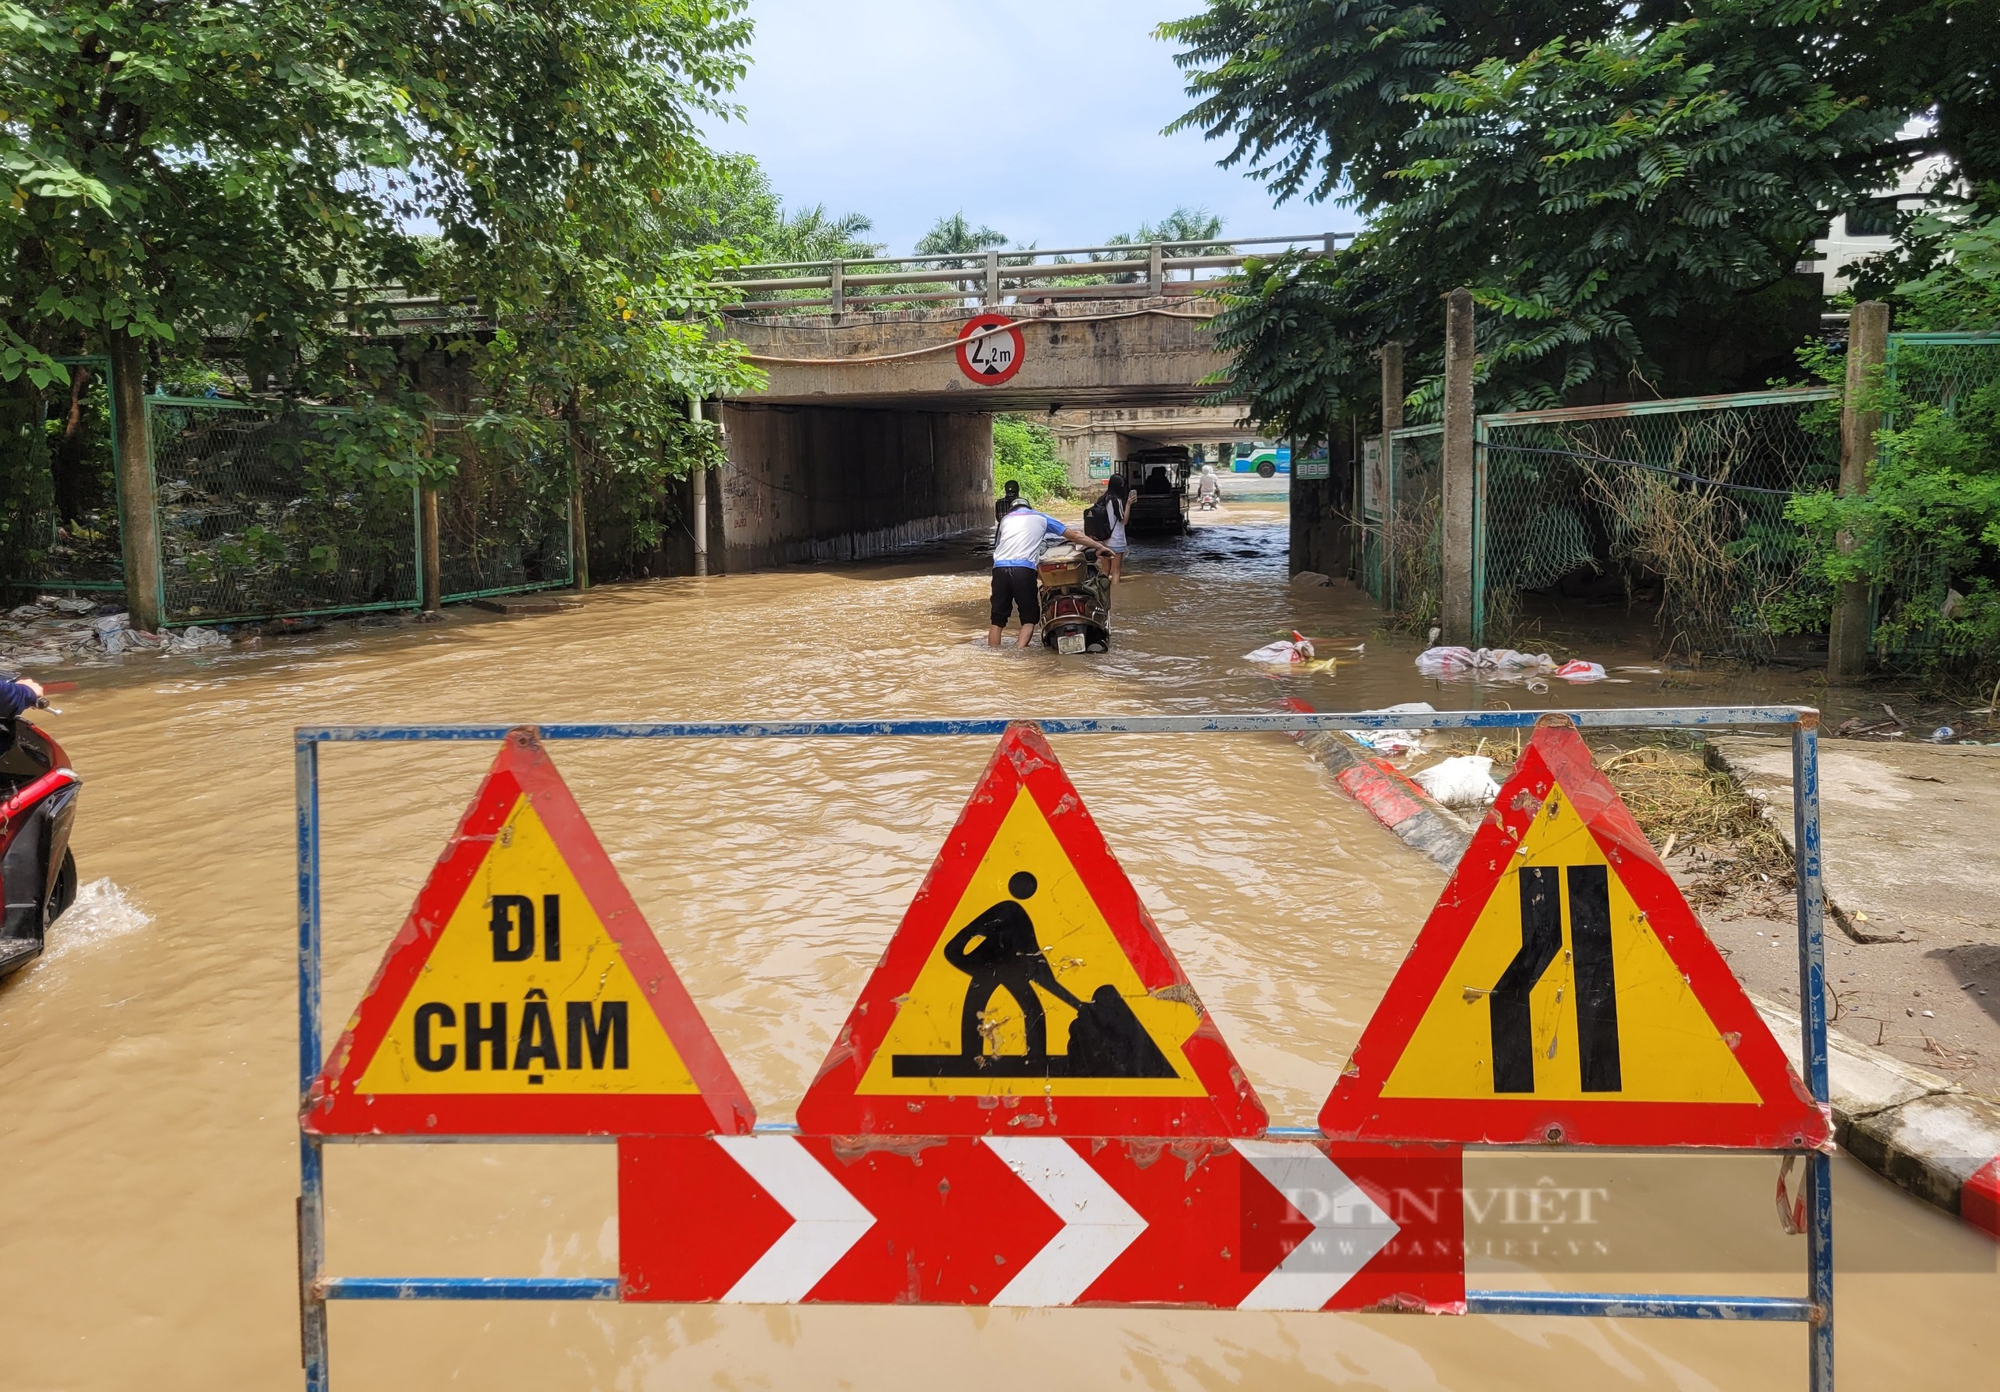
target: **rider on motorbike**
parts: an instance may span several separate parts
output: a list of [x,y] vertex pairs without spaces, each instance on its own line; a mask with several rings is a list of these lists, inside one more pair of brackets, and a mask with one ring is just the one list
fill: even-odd
[[1203,464],[1197,486],[1197,496],[1198,506],[1204,509],[1214,509],[1219,503],[1219,481],[1216,476],[1213,465]]

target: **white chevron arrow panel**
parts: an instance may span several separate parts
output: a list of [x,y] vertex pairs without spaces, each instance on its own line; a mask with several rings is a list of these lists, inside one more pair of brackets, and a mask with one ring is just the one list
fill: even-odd
[[785,1304],[801,1301],[875,1223],[875,1217],[793,1137],[782,1135],[714,1136],[715,1142],[794,1218],[794,1222],[722,1298],[724,1303]]
[[1238,1309],[1319,1310],[1398,1234],[1398,1224],[1313,1143],[1236,1140],[1232,1144],[1248,1163],[1314,1225],[1314,1231],[1240,1301]]
[[1089,1164],[1067,1141],[1052,1137],[985,1137],[984,1142],[1066,1225],[1026,1264],[990,1302],[995,1306],[1058,1306],[1072,1303],[1146,1230],[1147,1222]]

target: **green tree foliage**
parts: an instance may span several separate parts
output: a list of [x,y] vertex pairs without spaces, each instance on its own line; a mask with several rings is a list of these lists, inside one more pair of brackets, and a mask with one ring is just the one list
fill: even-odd
[[[1827,217],[1926,152],[1975,158],[1994,67],[1965,95],[1944,55],[1982,52],[1993,43],[1961,0],[1644,0],[1636,5],[1598,0],[1214,0],[1203,13],[1160,27],[1180,48],[1195,106],[1176,124],[1234,141],[1223,163],[1245,167],[1283,197],[1334,198],[1360,206],[1370,221],[1354,246],[1329,259],[1282,257],[1252,269],[1220,333],[1237,355],[1236,381],[1260,419],[1304,435],[1322,432],[1343,409],[1374,396],[1374,351],[1387,340],[1411,345],[1419,412],[1436,403],[1443,293],[1466,284],[1481,303],[1481,396],[1486,405],[1545,403],[1584,387],[1620,394],[1660,380],[1661,360],[1712,335],[1781,334],[1799,307],[1791,270]],[[1934,133],[1901,134],[1913,112],[1955,102]],[[1901,52],[1917,33],[1931,36],[1930,55]]]
[[[1107,239],[1107,245],[1145,245],[1154,242],[1203,242],[1219,237],[1223,228],[1223,218],[1203,208],[1180,206],[1157,223],[1141,223],[1135,232],[1115,234]],[[1169,253],[1183,255],[1200,254],[1201,247]]]
[[722,155],[667,192],[667,201],[678,240],[687,250],[707,245],[726,245],[748,263],[861,259],[880,255],[886,247],[865,237],[874,228],[871,218],[859,213],[832,216],[822,203],[788,212],[764,172],[752,155]]
[[1002,496],[1007,481],[1018,483],[1020,494],[1037,506],[1050,499],[1067,499],[1072,496],[1066,465],[1058,453],[1056,437],[1047,427],[1017,415],[996,415],[993,422],[994,478],[995,496]]
[[962,211],[942,217],[920,238],[915,247],[916,255],[940,255],[958,253],[982,253],[987,250],[1004,247],[1009,240],[1005,234],[983,224],[974,227]]
[[50,355],[84,346],[152,357],[169,374],[173,355],[225,357],[250,387],[356,407],[356,439],[386,442],[377,465],[391,474],[437,476],[451,467],[409,423],[429,405],[410,389],[413,356],[441,342],[394,331],[395,300],[414,293],[469,306],[466,328],[441,339],[468,368],[490,407],[478,429],[521,466],[556,457],[557,436],[588,434],[595,467],[646,472],[686,466],[686,396],[747,379],[739,360],[708,341],[703,286],[723,252],[693,248],[668,211],[668,193],[708,165],[697,122],[725,114],[750,30],[734,0],[261,0],[48,0],[31,8],[0,0],[0,126],[12,203],[0,211],[0,285],[5,287],[0,377],[46,387],[65,376]]
[[[1814,547],[1815,570],[1832,582],[1864,582],[1881,589],[1885,598],[1876,638],[1891,647],[1919,646],[1935,659],[1980,658],[1989,663],[2000,650],[2000,344],[1974,346],[1905,344],[1898,356],[1896,375],[1870,384],[1868,405],[1883,412],[1886,424],[1867,492],[1849,497],[1823,491],[1792,500],[1787,515],[1805,527]],[[2000,329],[2000,218],[1936,219],[1923,233],[1936,236],[1942,254],[1926,275],[1897,287],[1902,327],[1913,329]],[[1837,387],[1844,386],[1843,359],[1818,351],[1807,360]]]

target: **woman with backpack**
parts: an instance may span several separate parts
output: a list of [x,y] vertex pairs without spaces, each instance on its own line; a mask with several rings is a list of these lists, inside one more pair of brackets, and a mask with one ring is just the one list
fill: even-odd
[[1113,475],[1107,481],[1105,495],[1105,509],[1110,528],[1107,544],[1112,553],[1109,565],[1109,574],[1114,583],[1118,582],[1128,544],[1126,525],[1129,508],[1129,491],[1122,475]]

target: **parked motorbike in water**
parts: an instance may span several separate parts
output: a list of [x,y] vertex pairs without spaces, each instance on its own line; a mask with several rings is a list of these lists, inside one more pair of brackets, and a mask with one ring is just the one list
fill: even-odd
[[1038,565],[1043,644],[1063,655],[1109,651],[1110,580],[1097,565],[1095,552],[1081,547],[1064,545],[1044,554]]
[[4,899],[4,914],[0,914],[0,979],[28,963],[44,951],[48,927],[75,902],[79,877],[69,843],[81,779],[69,766],[68,756],[53,738],[23,717],[0,722],[0,899]]

